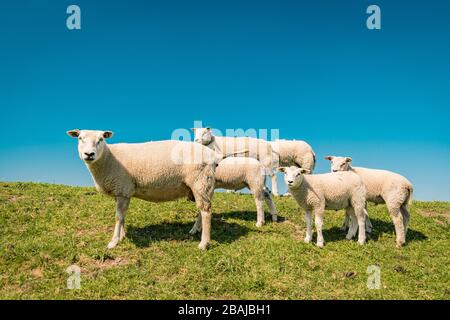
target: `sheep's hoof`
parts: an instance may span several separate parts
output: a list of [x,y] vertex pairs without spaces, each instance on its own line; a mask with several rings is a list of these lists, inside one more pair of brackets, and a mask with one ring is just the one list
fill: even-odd
[[257,222],[256,225],[256,227],[262,227],[264,224],[264,222]]
[[205,242],[200,242],[198,246],[199,249],[201,250],[205,250],[209,247],[209,243]]
[[117,246],[118,242],[119,242],[118,239],[113,239],[112,242],[111,240],[107,246],[108,249],[112,249]]
[[280,194],[278,193],[273,193],[272,192],[273,196],[278,197],[280,197]]
[[396,247],[399,248],[404,247],[402,246],[406,243],[403,241],[397,241],[396,243]]
[[311,237],[307,237],[309,236],[305,237],[304,242],[308,244],[309,243],[311,242]]
[[324,247],[324,243],[322,242],[317,242],[316,246],[317,244],[317,247],[322,248]]
[[346,238],[346,240],[352,240],[353,236],[351,235],[347,235]]
[[278,219],[277,215],[272,215],[272,220],[273,222],[277,222],[278,220]]
[[362,246],[363,245],[365,244],[365,240],[358,240],[358,244]]

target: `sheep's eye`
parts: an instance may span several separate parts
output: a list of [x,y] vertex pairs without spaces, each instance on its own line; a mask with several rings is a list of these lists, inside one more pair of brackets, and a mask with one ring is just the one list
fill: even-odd
[[78,137],[78,140],[82,141],[82,137]]
[[102,139],[98,139],[100,140],[96,143],[99,144],[104,140],[101,138]]

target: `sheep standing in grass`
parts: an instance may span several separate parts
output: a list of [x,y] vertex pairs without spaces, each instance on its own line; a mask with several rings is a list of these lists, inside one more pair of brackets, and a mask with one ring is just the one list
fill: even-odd
[[358,244],[363,245],[366,239],[365,224],[366,189],[360,177],[352,172],[343,172],[332,174],[304,175],[310,171],[308,170],[294,166],[288,167],[280,167],[279,170],[284,173],[284,179],[288,187],[291,194],[301,208],[305,210],[305,215],[307,227],[305,242],[309,243],[312,239],[311,213],[315,214],[315,222],[317,234],[317,247],[323,247],[324,241],[322,232],[324,209],[334,210],[345,209],[347,214],[352,217],[352,223],[347,234],[346,238],[350,240],[355,236],[359,225]]
[[[274,167],[285,166],[295,166],[303,168],[308,170],[312,173],[314,169],[315,165],[316,157],[314,152],[310,145],[304,141],[298,140],[277,140],[270,143],[272,147],[274,155]],[[277,176],[273,174],[272,179],[272,192],[275,196],[279,196],[277,185]]]
[[78,150],[80,158],[84,161],[92,176],[97,190],[116,198],[116,223],[113,236],[107,248],[113,248],[125,237],[125,216],[131,198],[134,197],[153,202],[162,202],[188,196],[195,199],[196,205],[200,211],[202,228],[202,234],[199,249],[206,249],[210,241],[211,209],[211,202],[214,191],[214,177],[216,165],[225,157],[218,154],[210,149],[196,143],[177,141],[164,141],[127,144],[126,143],[106,145],[105,139],[112,137],[112,131],[103,131],[81,130],[76,129],[67,132],[70,137],[78,138]]
[[[398,247],[404,246],[408,225],[410,220],[409,205],[412,200],[413,192],[413,185],[404,177],[396,173],[385,170],[378,170],[351,166],[352,158],[346,157],[327,156],[326,159],[331,161],[331,172],[350,171],[360,176],[367,189],[367,201],[377,204],[385,203],[391,216],[395,227],[396,237],[396,243]],[[344,228],[350,224],[347,217],[344,223]]]
[[[215,188],[221,188],[231,190],[236,190],[244,188],[249,188],[255,200],[257,211],[257,221],[256,226],[259,227],[265,223],[264,208],[264,201],[268,206],[272,217],[272,221],[277,222],[277,211],[270,194],[265,187],[265,176],[261,174],[264,169],[258,160],[252,158],[242,157],[234,157],[232,158],[227,158],[220,162],[215,172]],[[200,226],[200,220],[197,225]],[[194,232],[195,226],[192,231]]]

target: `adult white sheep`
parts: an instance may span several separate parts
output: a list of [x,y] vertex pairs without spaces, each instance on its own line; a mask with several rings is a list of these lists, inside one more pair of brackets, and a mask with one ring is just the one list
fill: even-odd
[[[308,170],[312,173],[314,169],[316,160],[316,156],[312,148],[309,144],[304,141],[300,140],[283,140],[270,141],[274,154],[273,160],[274,160],[273,166],[277,167],[282,166],[295,166],[303,168]],[[277,185],[277,176],[273,174],[272,179],[272,192],[275,196],[279,196]]]
[[[346,157],[327,156],[326,159],[331,161],[331,172],[349,171],[353,172],[360,176],[364,183],[367,189],[367,201],[377,204],[385,203],[393,221],[396,234],[396,243],[398,247],[404,246],[408,225],[410,220],[409,205],[412,200],[413,192],[413,187],[412,183],[402,176],[396,173],[390,171],[364,168],[351,166],[352,158]],[[344,222],[344,227],[348,226],[349,222],[347,218]]]
[[[256,226],[259,227],[265,223],[264,208],[264,201],[268,205],[273,222],[277,221],[277,211],[270,194],[265,187],[265,177],[262,173],[264,169],[260,162],[254,158],[240,157],[226,158],[218,164],[215,173],[215,189],[219,188],[231,190],[237,190],[245,188],[249,188],[254,198],[257,211],[257,221]],[[200,221],[198,221],[198,227],[200,227]],[[196,228],[194,227],[192,231],[195,232]]]
[[323,247],[324,241],[322,232],[324,209],[334,210],[345,209],[347,214],[352,217],[352,223],[347,234],[346,238],[350,240],[355,236],[359,225],[358,242],[361,245],[365,244],[366,236],[364,225],[365,221],[366,189],[360,177],[352,172],[344,172],[324,174],[309,175],[309,170],[293,166],[288,167],[280,167],[279,170],[284,173],[284,179],[288,187],[291,194],[302,209],[305,210],[305,216],[307,227],[305,242],[309,243],[312,238],[311,213],[315,214],[315,222],[317,234],[317,247]]
[[78,149],[79,157],[84,161],[92,176],[97,190],[116,199],[116,223],[113,236],[107,248],[113,248],[125,237],[125,215],[132,197],[154,202],[170,201],[181,197],[190,196],[194,198],[197,207],[200,211],[202,223],[202,233],[199,248],[206,249],[210,242],[211,208],[211,201],[214,191],[214,176],[217,163],[225,157],[196,143],[177,141],[164,141],[128,144],[124,143],[107,145],[105,140],[114,134],[110,131],[79,130],[75,129],[67,132],[68,135],[78,139]]

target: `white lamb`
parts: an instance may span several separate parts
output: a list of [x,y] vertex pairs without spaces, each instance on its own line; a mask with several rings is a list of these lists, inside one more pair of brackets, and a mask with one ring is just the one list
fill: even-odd
[[280,167],[279,170],[285,174],[284,179],[288,187],[291,194],[302,209],[305,210],[305,215],[307,227],[305,242],[309,243],[312,238],[311,213],[313,212],[315,216],[315,222],[317,233],[317,247],[323,247],[324,243],[322,231],[324,209],[334,210],[345,209],[347,214],[352,217],[352,223],[347,234],[346,238],[350,240],[355,236],[359,225],[358,242],[361,245],[365,244],[366,236],[364,225],[365,221],[366,189],[360,177],[352,172],[343,172],[331,174],[326,174],[308,175],[309,170],[293,166],[288,167]]
[[[215,188],[221,188],[231,190],[236,190],[245,188],[249,188],[255,200],[257,211],[257,221],[256,226],[259,227],[265,223],[264,208],[264,201],[268,206],[272,217],[272,221],[277,222],[277,211],[270,194],[265,187],[265,177],[262,173],[264,169],[258,160],[252,158],[240,157],[234,157],[225,159],[219,163],[215,173]],[[199,220],[198,226],[200,226],[200,222]]]
[[[396,237],[396,243],[398,247],[404,245],[409,222],[410,221],[409,204],[411,203],[413,194],[413,187],[412,183],[402,176],[392,171],[371,169],[351,166],[352,158],[346,157],[327,156],[326,159],[331,161],[331,172],[349,171],[353,172],[360,176],[364,183],[367,189],[367,201],[377,204],[385,203],[391,216],[395,227]],[[349,222],[347,218],[344,222],[344,227],[348,226]]]
[[[316,157],[314,152],[312,148],[309,144],[304,141],[300,140],[277,140],[270,143],[274,152],[274,156],[273,158],[274,162],[273,164],[275,168],[281,166],[295,166],[303,168],[308,170],[312,173],[314,169],[315,165]],[[272,179],[272,192],[275,196],[279,196],[277,185],[277,176],[273,174]]]
[[110,131],[76,130],[67,131],[68,136],[78,138],[78,150],[80,158],[84,161],[92,176],[97,190],[116,199],[116,223],[113,236],[107,248],[114,248],[125,236],[124,222],[130,199],[134,197],[153,202],[160,202],[173,200],[182,197],[189,196],[194,198],[201,215],[202,233],[199,248],[206,249],[210,242],[211,208],[211,202],[214,191],[214,177],[216,165],[225,157],[211,150],[196,143],[177,141],[164,141],[128,144],[124,143],[107,145],[105,139],[109,138],[114,134]]
[[214,136],[211,129],[208,127],[206,128],[192,128],[195,134],[194,141],[210,148],[219,153],[226,153],[235,152],[239,150],[250,150],[244,155],[247,157],[258,159],[264,169],[264,174],[271,176],[274,174],[273,165],[273,152],[271,145],[267,141],[260,139],[248,137],[224,137]]

